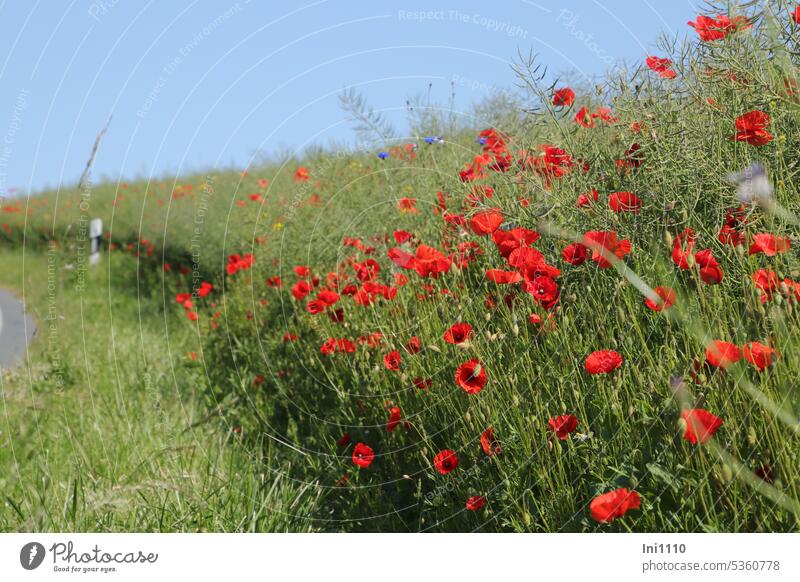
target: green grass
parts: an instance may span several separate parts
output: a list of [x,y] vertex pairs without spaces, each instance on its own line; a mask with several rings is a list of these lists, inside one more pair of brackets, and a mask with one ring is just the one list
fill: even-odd
[[320,495],[313,485],[299,486],[281,476],[284,469],[253,456],[236,435],[220,428],[217,418],[198,403],[196,387],[204,381],[202,367],[185,358],[192,341],[185,328],[168,329],[159,300],[141,295],[128,282],[136,267],[131,257],[118,256],[88,271],[81,291],[75,270],[65,270],[65,256],[60,252],[45,254],[4,250],[0,255],[0,284],[23,294],[29,310],[40,326],[27,362],[3,373],[0,433],[0,530],[13,531],[306,531],[314,528],[305,517]]

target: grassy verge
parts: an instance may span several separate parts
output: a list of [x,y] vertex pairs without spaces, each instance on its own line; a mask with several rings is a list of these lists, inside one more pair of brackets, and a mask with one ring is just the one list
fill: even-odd
[[194,397],[204,371],[187,357],[188,332],[171,329],[157,298],[148,297],[129,282],[136,268],[133,258],[119,255],[84,274],[68,267],[61,252],[35,253],[4,250],[0,254],[0,285],[18,291],[39,324],[27,361],[0,376],[2,403],[0,407],[0,531],[305,531],[312,527],[304,517],[318,498],[313,487],[287,483],[279,469],[254,458],[239,444],[237,434],[222,431]]

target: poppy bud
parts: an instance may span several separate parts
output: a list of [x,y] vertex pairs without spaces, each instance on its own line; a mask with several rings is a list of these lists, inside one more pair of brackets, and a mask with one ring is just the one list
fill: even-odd
[[733,473],[729,465],[723,463],[722,468],[722,476],[724,480],[726,483],[730,483],[733,479]]

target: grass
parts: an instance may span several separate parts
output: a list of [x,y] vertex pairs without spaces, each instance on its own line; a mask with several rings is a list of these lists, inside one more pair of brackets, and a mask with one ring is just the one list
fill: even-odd
[[65,255],[59,251],[45,254],[4,250],[0,255],[0,284],[24,293],[24,300],[40,326],[27,362],[2,374],[2,414],[0,455],[2,502],[0,506],[0,530],[14,531],[306,531],[314,528],[304,517],[320,495],[313,486],[299,487],[282,477],[279,469],[255,457],[233,432],[219,430],[217,419],[198,403],[197,392],[191,388],[202,382],[202,368],[187,361],[185,352],[169,353],[188,340],[186,329],[173,330],[167,343],[162,309],[156,300],[136,295],[136,288],[127,285],[136,267],[131,257],[118,256],[87,272],[82,290],[75,270],[65,270]]
[[[474,134],[445,124],[446,114],[410,120],[420,136],[416,150],[398,144],[384,160],[369,152],[319,152],[282,164],[156,183],[100,184],[88,191],[52,192],[6,208],[5,238],[29,245],[31,306],[44,310],[46,255],[35,254],[55,242],[62,264],[86,252],[85,219],[100,214],[107,225],[108,263],[90,272],[84,289],[74,286],[81,269],[59,270],[59,307],[76,321],[59,326],[59,343],[67,353],[59,364],[40,342],[28,366],[2,382],[9,435],[6,528],[388,531],[796,531],[800,522],[800,484],[796,474],[800,426],[798,306],[794,283],[800,278],[797,168],[800,109],[796,94],[797,31],[786,12],[756,13],[749,7],[754,26],[718,41],[661,47],[673,60],[676,79],[663,79],[642,67],[578,95],[572,107],[552,107],[552,91],[532,62],[521,62],[517,72],[535,111],[521,116],[521,104],[491,112],[502,138],[509,168],[486,167],[471,180],[462,171],[485,152]],[[488,269],[526,271],[529,279],[543,272],[512,265],[469,221],[488,210],[501,214],[501,231],[523,226],[541,235],[532,245],[560,274],[547,283],[558,287],[558,301],[549,304],[517,284],[499,285],[486,279]],[[747,204],[734,228],[740,244],[720,238],[720,228],[741,203],[727,175],[761,163],[775,190],[768,204]],[[632,244],[630,253],[603,269],[594,259],[572,266],[561,252],[591,231],[613,231]],[[706,353],[712,340],[770,345],[780,354],[763,372],[743,359],[721,370]],[[640,494],[642,506],[607,524],[592,516],[591,500],[622,487]],[[453,261],[437,278],[402,268],[395,249],[416,253],[424,243]],[[769,114],[772,141],[758,145],[732,139],[738,117],[754,109]],[[712,438],[698,446],[685,438],[687,409],[705,409],[724,421]],[[458,366],[475,358],[489,378],[483,390],[470,395],[454,381]],[[605,376],[587,373],[586,358],[597,349],[618,351],[623,365]],[[676,305],[661,313],[646,308],[645,300],[657,285],[675,290]],[[676,239],[688,226],[697,234],[696,245],[683,268],[672,258]],[[749,252],[757,234],[787,237],[792,246],[776,253]],[[443,333],[457,321],[471,324],[475,335],[462,346],[444,342]],[[576,416],[579,426],[565,439],[556,438],[547,421],[565,413]],[[759,270],[773,270],[782,282],[765,301],[753,280]],[[615,212],[610,201],[617,192],[634,192],[643,202],[637,212]],[[460,465],[446,475],[434,465],[437,452],[453,449]],[[318,313],[312,301],[322,289],[337,290],[339,301]],[[353,463],[354,445],[370,445],[376,456],[366,468]],[[480,437],[490,426],[503,452],[487,455]],[[324,346],[343,338],[354,341],[354,352],[325,354]],[[721,272],[699,270],[704,249],[713,253]],[[573,122],[583,106],[597,114],[590,129]],[[364,305],[365,283],[383,285],[384,295]],[[226,271],[234,255],[254,254],[254,263]],[[595,188],[599,201],[578,209],[575,198]],[[485,496],[486,507],[472,512],[465,504],[470,497]],[[422,136],[446,132],[445,144],[426,144]],[[17,286],[23,275],[10,266],[2,276]],[[56,376],[69,379],[63,392],[52,389]],[[396,370],[385,362],[394,350],[401,356]],[[207,297],[198,293],[203,280],[215,286]],[[176,293],[191,293],[191,304],[174,301]],[[414,235],[403,244],[394,237],[401,229]]]

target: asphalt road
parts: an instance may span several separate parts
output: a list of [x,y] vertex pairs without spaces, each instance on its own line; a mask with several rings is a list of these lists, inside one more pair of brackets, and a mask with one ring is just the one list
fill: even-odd
[[24,358],[28,345],[36,332],[36,326],[33,318],[24,312],[24,306],[14,294],[7,290],[0,288],[0,368],[7,368],[16,364]]

